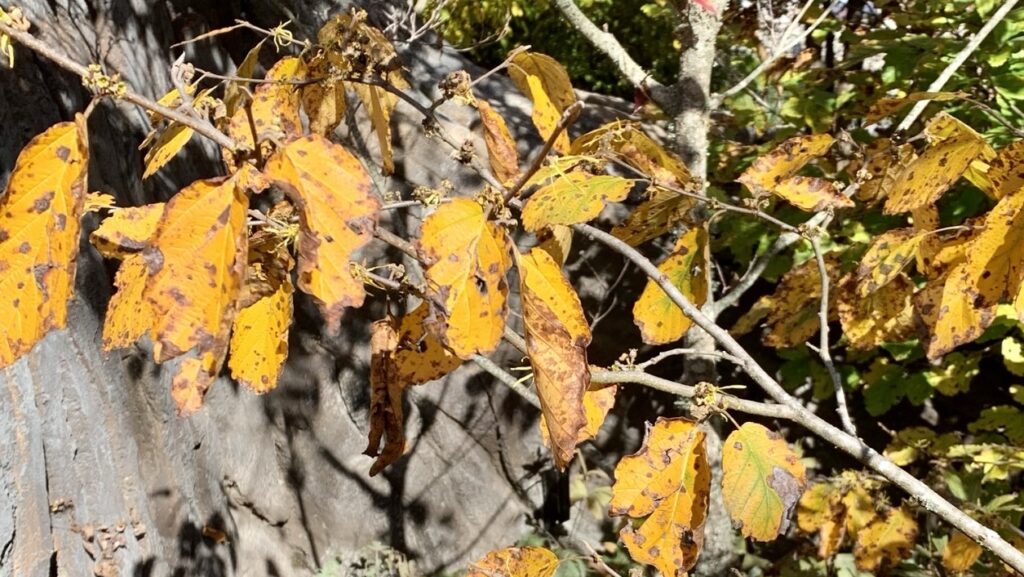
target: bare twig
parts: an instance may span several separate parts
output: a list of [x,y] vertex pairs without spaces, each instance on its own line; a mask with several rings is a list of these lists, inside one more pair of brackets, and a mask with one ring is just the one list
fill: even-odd
[[[927,87],[927,92],[940,92],[948,81],[985,39],[990,33],[1007,15],[1017,4],[1018,0],[1006,0],[1006,2],[995,11],[984,25],[956,55],[934,81]],[[895,130],[896,135],[902,133],[909,129],[929,104],[930,100],[923,100],[916,103],[907,115],[900,123]]]
[[821,295],[819,307],[819,339],[818,354],[830,376],[833,386],[837,404],[837,409],[843,429],[852,436],[856,437],[857,433],[855,425],[849,413],[844,389],[840,375],[830,354],[828,317],[830,294],[830,280],[819,238],[811,236],[810,241],[814,251],[820,278]]
[[535,407],[539,409],[541,405],[539,400],[535,393],[527,388],[513,376],[500,367],[490,359],[478,354],[472,357],[472,361],[478,366],[493,376]]
[[727,353],[716,351],[701,351],[691,348],[676,348],[659,353],[647,361],[634,365],[637,370],[645,370],[669,358],[676,356],[698,356],[716,358],[734,363],[739,365],[739,360]]
[[584,106],[583,101],[577,101],[568,107],[563,113],[555,129],[548,138],[539,152],[535,157],[528,170],[524,172],[514,184],[506,190],[504,194],[505,202],[516,196],[529,179],[541,168],[545,159],[559,137],[578,117]]

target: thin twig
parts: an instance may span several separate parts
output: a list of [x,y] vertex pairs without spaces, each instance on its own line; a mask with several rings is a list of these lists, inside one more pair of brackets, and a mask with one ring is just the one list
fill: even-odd
[[488,358],[478,354],[474,354],[471,360],[478,366],[496,378],[536,408],[540,409],[541,405],[539,399],[534,392],[528,389],[512,375],[504,370]]
[[830,353],[829,334],[829,325],[828,321],[830,280],[819,238],[811,236],[810,240],[815,256],[819,273],[821,295],[819,307],[819,338],[818,355],[825,366],[831,378],[837,403],[837,409],[843,429],[852,436],[857,437],[856,427],[849,413],[844,389],[840,374],[836,368]]
[[[980,45],[994,28],[1002,21],[1017,4],[1018,0],[1008,0],[995,11],[984,25],[956,55],[934,81],[927,88],[926,92],[939,92],[958,69]],[[901,134],[909,129],[929,104],[929,99],[917,102],[895,130],[895,134]]]
[[539,152],[535,157],[528,170],[521,175],[514,184],[505,191],[504,197],[506,204],[512,197],[516,196],[529,179],[541,168],[545,159],[559,137],[578,117],[585,105],[582,101],[577,101],[568,107],[563,113],[553,132],[548,138]]
[[734,363],[739,365],[739,360],[727,353],[716,351],[701,351],[691,348],[676,348],[659,353],[647,361],[634,365],[637,370],[645,370],[669,358],[676,356],[690,356],[688,355],[716,358]]

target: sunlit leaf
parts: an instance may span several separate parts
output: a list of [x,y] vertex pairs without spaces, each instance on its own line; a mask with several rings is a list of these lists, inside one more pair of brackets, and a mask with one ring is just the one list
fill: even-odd
[[186,125],[178,123],[172,123],[164,129],[160,136],[155,139],[149,147],[144,158],[144,168],[143,179],[149,178],[178,154],[190,140],[194,134],[194,129]]
[[871,245],[860,261],[856,274],[858,280],[857,293],[865,297],[884,286],[901,274],[904,268],[913,261],[921,242],[927,235],[911,228],[902,228],[887,231],[875,237]]
[[[353,88],[363,104],[377,138],[378,147],[381,158],[381,173],[388,176],[394,172],[394,164],[391,140],[391,115],[398,101],[398,97],[380,87],[362,84],[354,83]],[[404,82],[396,88],[405,88]]]
[[999,198],[1016,193],[1024,186],[1024,143],[1023,139],[1009,144],[998,151],[996,158],[990,161],[987,176],[995,190],[995,196]]
[[398,329],[398,344],[394,356],[396,379],[405,386],[417,385],[442,377],[461,365],[463,361],[444,347],[440,339],[433,333],[426,329],[431,308],[425,304],[421,305],[401,318]]
[[119,259],[141,252],[154,234],[165,209],[165,203],[154,203],[138,207],[116,208],[90,236],[90,241],[104,257]]
[[845,507],[842,500],[843,494],[840,488],[835,484],[828,482],[817,482],[805,491],[799,502],[797,512],[797,524],[801,531],[810,534],[818,533],[818,556],[823,559],[828,559],[837,551],[846,533],[845,528]]
[[799,136],[788,139],[768,153],[758,158],[737,180],[749,188],[757,196],[766,194],[795,174],[810,161],[826,154],[834,141],[833,137],[827,134],[817,134],[808,136]]
[[557,556],[549,550],[538,547],[514,547],[490,552],[482,559],[470,565],[466,577],[552,577],[559,566],[559,562]]
[[300,113],[300,93],[296,82],[306,80],[306,69],[300,57],[284,57],[268,71],[264,82],[256,86],[250,106],[239,107],[230,118],[227,132],[242,149],[255,150],[254,132],[256,140],[286,143],[302,135],[302,127]]
[[587,222],[598,216],[608,201],[616,202],[625,199],[633,185],[633,181],[621,177],[605,175],[594,176],[585,172],[573,172],[555,180],[550,184],[541,188],[527,200],[523,208],[522,219],[524,228],[530,232],[555,225],[569,225]]
[[[512,58],[509,69],[509,73],[520,92],[528,96],[533,103],[532,119],[542,138],[548,140],[555,131],[564,111],[576,101],[569,77],[564,67],[554,59],[547,55],[529,52],[521,52]],[[570,148],[569,138],[564,131],[555,139],[554,150],[564,154],[569,152]]]
[[573,238],[573,232],[571,227],[559,225],[556,225],[551,227],[545,228],[537,232],[538,247],[547,252],[556,262],[564,264],[567,260],[569,256]]
[[257,394],[265,393],[275,388],[288,353],[288,335],[292,317],[292,287],[290,278],[286,277],[274,292],[239,310],[234,320],[230,342],[230,356],[228,364],[232,377]]
[[995,305],[976,307],[972,300],[964,296],[965,287],[970,286],[970,272],[966,264],[959,264],[946,277],[931,281],[915,295],[914,301],[915,307],[927,328],[926,351],[929,359],[935,359],[963,344],[971,342],[978,338],[995,318]]
[[504,183],[509,182],[516,178],[519,173],[519,157],[515,141],[511,135],[503,117],[486,101],[482,99],[477,99],[476,104],[482,123],[485,143],[487,148],[490,168],[499,181]]
[[1000,304],[1016,296],[1024,280],[1024,192],[1004,196],[986,216],[982,230],[971,242],[966,254],[965,266],[968,273],[963,288],[966,297],[973,300],[978,307]]
[[901,274],[895,277],[889,283],[865,297],[859,295],[857,291],[857,281],[851,273],[837,287],[837,312],[845,335],[850,342],[850,347],[858,349],[870,349],[887,342],[900,342],[913,337],[916,328],[914,322],[914,310],[912,300],[915,289],[913,282],[905,275]]
[[637,246],[666,233],[679,223],[687,220],[688,214],[695,204],[693,199],[677,192],[666,189],[656,188],[648,199],[635,208],[626,220],[612,229],[612,234],[632,246]]
[[188,355],[180,358],[177,369],[172,378],[171,389],[171,395],[180,416],[185,416],[192,414],[201,407],[206,392],[218,374],[222,363],[223,357],[216,352],[201,352],[198,356]]
[[811,212],[815,212],[830,209],[854,207],[854,203],[850,199],[843,195],[834,182],[824,179],[815,177],[793,176],[783,180],[777,185],[772,188],[772,192],[800,209]]
[[303,107],[309,120],[309,128],[311,133],[329,136],[345,117],[347,106],[345,87],[343,82],[331,76],[329,62],[322,55],[307,63],[308,77],[322,80],[305,85],[301,89],[301,98]]
[[[611,409],[613,408],[618,387],[617,385],[591,384],[584,393],[582,402],[585,415],[585,424],[578,432],[576,441],[577,445],[589,440],[596,438],[599,431]],[[550,445],[550,436],[545,419],[541,419],[540,424],[542,439],[546,445]]]
[[[680,292],[698,307],[703,305],[707,297],[708,287],[707,269],[708,265],[707,245],[708,235],[704,227],[695,227],[685,233],[677,242],[672,253],[658,268]],[[648,344],[665,344],[680,340],[693,323],[683,312],[653,280],[648,279],[644,290],[633,309],[634,321],[640,330],[644,342]]]
[[115,348],[129,347],[151,328],[153,322],[151,306],[144,297],[144,290],[149,275],[142,254],[126,255],[120,266],[114,280],[116,291],[109,302],[104,322],[102,340],[104,350],[109,351]]

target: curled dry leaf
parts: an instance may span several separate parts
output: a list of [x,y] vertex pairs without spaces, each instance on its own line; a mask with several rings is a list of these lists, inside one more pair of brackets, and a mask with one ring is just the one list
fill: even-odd
[[31,349],[49,330],[65,327],[68,301],[73,292],[79,243],[80,219],[83,208],[88,151],[83,117],[79,116],[76,121],[56,124],[31,140],[19,155],[5,191],[0,198],[0,367],[8,366]]
[[833,136],[826,134],[807,135],[788,139],[768,153],[758,158],[737,180],[748,187],[755,196],[761,196],[767,194],[801,169],[810,161],[826,154],[834,141]]
[[[400,342],[394,319],[390,317],[374,322],[371,329],[371,342],[370,385],[371,400],[369,412],[370,429],[368,435],[368,444],[364,454],[376,458],[369,475],[374,476],[403,455],[405,448],[402,396],[405,385],[398,378],[395,362],[395,352]],[[384,440],[384,446],[381,450],[381,440]]]
[[361,281],[352,275],[349,264],[353,254],[369,241],[376,226],[379,201],[372,195],[370,178],[356,158],[342,147],[319,135],[312,135],[297,139],[283,147],[266,163],[265,175],[283,189],[300,212],[300,227],[297,245],[298,259],[298,288],[313,297],[325,321],[328,333],[335,334],[340,330],[340,321],[345,308],[361,306],[365,297],[365,290]]
[[513,181],[519,174],[519,157],[515,141],[511,135],[503,117],[486,101],[482,99],[477,99],[476,104],[482,123],[485,143],[487,148],[490,168],[499,181],[506,183]]
[[666,577],[684,577],[696,563],[704,538],[704,528],[710,496],[711,474],[704,442],[705,434],[695,422],[680,418],[671,419],[659,418],[653,427],[649,428],[643,445],[637,453],[622,458],[616,468],[609,514],[645,520],[638,527],[636,522],[627,523],[619,534],[633,560],[656,567]]
[[165,203],[155,203],[136,207],[116,208],[109,217],[105,218],[98,227],[90,236],[90,241],[103,256],[116,259],[124,259],[143,250],[154,234],[165,210]]
[[[247,92],[251,85],[248,81],[232,80],[225,85],[223,101],[227,118],[232,118],[248,96]],[[243,79],[252,79],[256,68],[259,63],[259,54],[267,39],[263,39],[251,48],[234,72],[234,76]]]
[[506,274],[511,265],[511,245],[505,232],[499,225],[488,220],[482,207],[471,199],[459,198],[443,205],[423,222],[418,250],[427,267],[426,273],[428,298],[432,304],[444,306],[444,310],[434,310],[447,322],[434,324],[436,333],[441,335],[449,348],[460,358],[466,359],[475,354],[488,354],[496,348],[503,332],[507,308],[508,287]]
[[912,515],[903,506],[889,510],[885,516],[877,519],[857,534],[854,554],[857,568],[863,571],[878,571],[893,567],[903,559],[908,558],[918,535],[918,526]]
[[[398,97],[382,88],[376,86],[354,83],[353,89],[361,100],[370,119],[377,140],[381,162],[381,173],[388,176],[394,172],[394,165],[390,123],[391,115],[398,102]],[[396,88],[407,88],[406,83],[402,81],[396,84]],[[401,80],[400,77],[396,77],[396,82]]]
[[583,398],[591,380],[586,351],[591,339],[591,333],[578,297],[562,273],[560,266],[544,251],[536,248],[523,255],[517,253],[523,318],[527,348],[541,405],[542,417],[550,434],[550,445],[557,468],[564,470],[574,454],[580,430],[586,426],[586,416],[583,404]]
[[[509,69],[510,76],[520,92],[528,96],[533,103],[532,119],[542,138],[546,141],[554,133],[561,119],[562,113],[577,100],[567,72],[559,62],[547,55],[523,51],[514,56],[511,61]],[[564,131],[555,140],[554,149],[564,155],[570,151],[570,141]]]
[[[671,255],[657,267],[679,291],[698,307],[703,305],[707,297],[708,283],[706,272],[708,264],[708,234],[704,227],[694,227],[679,238]],[[648,344],[664,344],[676,341],[683,337],[693,323],[656,282],[649,279],[633,310],[634,320],[640,330],[644,342]]]
[[537,547],[512,547],[488,553],[484,558],[470,565],[466,577],[552,577],[557,569],[559,564],[557,556],[548,549]]
[[608,201],[618,202],[626,198],[634,184],[632,180],[616,176],[602,175],[595,176],[585,172],[576,171],[557,178],[551,183],[541,188],[526,201],[522,214],[522,224],[527,231],[535,231],[556,225],[567,226],[590,221],[598,216]]
[[759,424],[748,422],[730,434],[723,443],[723,498],[731,517],[744,536],[763,541],[771,541],[788,529],[790,516],[800,500],[806,481],[805,470],[798,457],[779,435]]

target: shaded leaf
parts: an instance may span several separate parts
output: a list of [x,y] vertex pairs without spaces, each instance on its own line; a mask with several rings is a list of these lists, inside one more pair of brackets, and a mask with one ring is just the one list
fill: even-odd
[[572,244],[573,234],[572,228],[560,225],[556,225],[551,227],[542,229],[537,233],[538,248],[548,252],[556,262],[563,264],[567,261]]
[[[523,51],[512,57],[509,68],[509,74],[519,91],[528,96],[533,103],[532,120],[544,140],[549,139],[558,126],[562,113],[577,100],[567,72],[559,62],[547,55]],[[570,141],[564,131],[555,139],[554,150],[563,154],[569,153]]]
[[544,250],[534,249],[525,254],[517,254],[517,265],[521,279],[520,290],[527,347],[544,421],[550,434],[550,445],[557,468],[564,470],[574,454],[580,431],[587,423],[582,399],[590,384],[590,371],[587,362],[586,348],[591,340],[591,333],[578,297],[562,273],[560,266]]
[[434,311],[446,320],[434,331],[442,336],[447,346],[460,358],[466,359],[475,354],[488,354],[496,348],[503,332],[507,308],[508,285],[505,276],[511,265],[511,245],[504,230],[495,223],[488,221],[482,207],[471,199],[458,198],[441,206],[425,220],[422,226],[418,250],[426,266],[427,293],[432,304],[441,304],[445,310]]
[[[762,298],[760,302],[755,304],[753,311],[767,311],[766,318],[767,330],[763,339],[765,345],[776,348],[801,345],[819,331],[819,310],[821,294],[821,279],[816,260],[812,258],[791,270],[784,275],[773,294]],[[838,260],[834,254],[825,255],[826,261],[826,269],[833,285],[838,275]],[[836,292],[830,290],[830,300],[834,299]],[[834,304],[830,302],[830,318]]]
[[962,92],[915,92],[902,97],[883,97],[871,105],[865,117],[865,124],[874,124],[879,120],[900,111],[907,105],[924,100],[929,100],[939,102],[950,101],[969,96]]
[[445,348],[438,337],[426,329],[431,308],[425,304],[421,304],[416,309],[402,317],[398,329],[398,344],[394,356],[396,378],[404,386],[418,385],[444,376],[460,366],[463,361]]
[[794,175],[810,161],[826,154],[834,141],[833,137],[827,134],[815,134],[817,135],[791,137],[768,153],[758,158],[737,180],[748,187],[755,196],[767,194],[785,180]]
[[[394,355],[398,345],[398,333],[393,319],[389,317],[372,323],[371,332],[370,392],[371,396],[369,413],[370,429],[368,435],[368,444],[364,454],[376,458],[370,470],[370,476],[374,476],[403,455],[405,448],[402,396],[405,385],[398,380],[394,359]],[[381,440],[384,440],[384,446],[381,450]]]
[[827,559],[836,553],[846,533],[845,520],[845,507],[843,503],[843,494],[840,488],[833,483],[825,482],[819,482],[814,484],[804,493],[799,502],[797,512],[797,524],[801,531],[810,534],[818,533],[818,554],[820,558]]
[[482,559],[470,565],[466,577],[552,577],[558,567],[559,563],[557,556],[549,550],[538,547],[514,547],[490,552]]
[[[248,96],[247,91],[251,85],[241,81],[229,81],[225,86],[223,99],[227,118],[233,118],[242,103]],[[251,48],[234,72],[234,76],[246,79],[253,78],[255,69],[259,62],[260,51],[266,40],[264,39]]]
[[674,188],[684,189],[696,184],[685,164],[679,157],[671,153],[644,133],[639,124],[618,120],[602,126],[574,140],[572,146],[572,154],[601,155],[622,161],[653,181],[655,185],[670,186]]
[[160,135],[152,143],[145,154],[143,179],[149,178],[178,154],[191,139],[194,134],[194,128],[178,123],[172,123],[164,129]]
[[[869,144],[866,150],[867,161],[863,168],[864,174],[871,178],[862,182],[854,197],[861,201],[873,204],[887,198],[898,177],[918,156],[910,143],[894,147],[889,139],[880,138],[873,141]],[[848,170],[852,175],[856,176],[861,180],[856,172]]]
[[353,254],[369,241],[376,226],[379,201],[371,193],[371,181],[358,159],[342,147],[319,135],[311,135],[296,140],[281,148],[267,163],[264,173],[287,193],[300,212],[300,228],[298,240],[298,288],[313,297],[326,322],[328,334],[337,334],[345,307],[361,307],[365,296],[364,284],[350,271],[350,261]]
[[345,117],[347,105],[344,83],[331,75],[330,65],[327,59],[321,55],[307,63],[308,74],[309,78],[319,78],[323,80],[305,85],[301,89],[301,99],[303,108],[309,120],[309,129],[311,133],[329,136]]
[[884,518],[877,519],[857,534],[856,544],[854,550],[857,568],[866,571],[875,571],[894,566],[903,559],[909,557],[918,533],[918,526],[912,515],[903,507],[890,509]]
[[[391,114],[398,102],[398,97],[379,87],[355,83],[352,87],[361,100],[370,119],[377,140],[379,152],[381,156],[381,174],[390,176],[394,171],[394,165],[390,124]],[[406,88],[406,83],[402,82],[397,88]]]
[[103,220],[100,225],[90,236],[90,241],[102,255],[109,258],[122,259],[142,251],[153,236],[164,213],[166,203],[155,203],[136,207],[116,208],[111,215]]
[[[707,297],[708,285],[707,273],[708,261],[707,249],[708,235],[704,227],[694,227],[680,237],[671,254],[658,268],[682,294],[698,307],[703,305]],[[682,338],[693,322],[683,312],[653,280],[648,279],[646,287],[633,308],[634,321],[640,330],[644,342],[648,344],[666,344]]]
[[637,453],[622,458],[616,468],[609,513],[634,519],[646,518],[641,524],[627,523],[619,535],[635,561],[654,566],[666,577],[683,577],[695,564],[704,539],[704,525],[709,503],[711,476],[704,443],[705,434],[696,423],[682,418],[668,419],[661,417],[648,430],[643,446]]
[[983,551],[983,548],[960,531],[954,531],[942,552],[942,564],[947,570],[955,572],[963,572],[969,570],[981,555]]
[[611,232],[615,236],[632,246],[637,246],[666,233],[679,223],[685,221],[695,203],[694,199],[673,191],[660,188],[656,188],[648,199],[634,209],[624,222],[614,227]]
[[488,153],[489,163],[491,170],[500,182],[505,183],[513,181],[519,174],[519,157],[515,141],[511,135],[503,117],[487,102],[482,99],[477,99],[476,104],[484,130],[484,138]]
[[153,321],[151,307],[143,295],[148,275],[146,264],[141,254],[131,254],[125,256],[115,276],[114,283],[116,290],[108,305],[103,325],[102,342],[104,351],[131,346],[150,329]]
[[550,184],[541,188],[526,201],[522,214],[523,227],[530,232],[555,225],[569,225],[587,222],[598,216],[608,201],[620,201],[626,198],[633,185],[634,181],[616,176],[600,175],[596,176],[583,172],[572,172],[555,180]]
[[771,541],[787,530],[790,516],[797,505],[806,483],[805,470],[798,457],[779,435],[759,424],[747,422],[731,433],[723,443],[723,499],[732,519],[744,536],[763,541]]
[[274,389],[277,385],[279,376],[288,355],[288,335],[292,317],[292,287],[290,278],[286,276],[274,292],[239,310],[234,320],[230,342],[230,356],[228,364],[232,377],[256,394],[262,394]]

